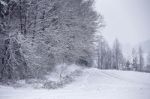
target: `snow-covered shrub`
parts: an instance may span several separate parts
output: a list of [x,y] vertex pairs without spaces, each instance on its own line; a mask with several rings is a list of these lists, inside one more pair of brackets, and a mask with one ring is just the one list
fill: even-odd
[[70,73],[71,74],[64,76],[66,77],[63,77],[61,82],[63,85],[68,84],[74,81],[76,77],[80,76],[82,72],[81,70],[76,70]]
[[49,79],[46,79],[48,80],[44,83],[43,88],[52,89],[60,88],[74,81],[76,78],[77,77],[81,75],[82,71],[81,67],[74,65],[69,65],[64,64],[57,66],[57,67],[54,72],[54,74],[53,72],[50,76],[49,74]]
[[76,61],[76,64],[81,66],[88,67],[92,67],[93,63],[93,61],[91,57],[92,56],[86,55],[84,56],[79,57]]
[[59,82],[51,81],[46,82],[43,86],[44,88],[49,89],[56,89],[62,87],[62,84]]

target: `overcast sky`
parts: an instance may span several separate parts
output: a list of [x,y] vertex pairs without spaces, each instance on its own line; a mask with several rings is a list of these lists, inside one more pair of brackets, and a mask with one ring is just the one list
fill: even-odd
[[106,26],[103,30],[102,32],[108,42],[111,44],[115,38],[119,38],[120,42],[124,44],[128,44],[135,45],[142,41],[144,41],[148,39],[150,39],[150,0],[95,0],[95,2],[96,10],[101,13],[104,17],[104,19]]

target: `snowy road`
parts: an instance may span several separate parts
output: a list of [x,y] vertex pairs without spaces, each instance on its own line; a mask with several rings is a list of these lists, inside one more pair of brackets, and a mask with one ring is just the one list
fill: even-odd
[[103,70],[103,71],[95,69],[86,69],[81,77],[77,78],[77,80],[71,84],[61,89],[53,90],[40,89],[24,88],[18,88],[16,89],[9,87],[0,86],[0,99],[150,99],[150,74],[146,73],[141,73],[137,72],[127,71]]

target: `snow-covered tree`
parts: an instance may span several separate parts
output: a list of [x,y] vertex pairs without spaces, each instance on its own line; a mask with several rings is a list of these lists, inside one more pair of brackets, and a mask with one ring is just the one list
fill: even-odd
[[147,57],[147,62],[146,71],[149,71],[150,73],[150,52]]
[[144,66],[144,62],[143,51],[141,47],[139,47],[138,54],[139,62],[138,71],[142,71]]
[[113,47],[112,51],[113,49],[113,57],[112,55],[113,59],[112,62],[113,60],[113,68],[116,69],[121,69],[123,65],[123,61],[124,63],[123,59],[124,61],[122,50],[121,51],[121,46],[118,40],[117,38],[114,42]]
[[130,64],[131,66],[131,64],[129,60],[126,61],[125,69],[127,70],[131,70]]
[[1,42],[0,48],[1,52],[0,50],[0,78],[1,80],[12,79],[21,79],[26,77],[27,67],[26,63],[21,51],[19,42],[17,37],[18,33],[17,29],[19,20],[18,17],[18,7],[17,2],[13,1],[14,0],[10,0],[4,1],[2,0],[0,3],[1,6],[0,7],[1,11],[0,9],[1,14],[0,21],[0,44]]
[[[93,50],[93,46],[94,46],[93,42],[95,33],[99,25],[102,22],[100,16],[97,12],[93,10],[93,0],[35,0],[6,0],[8,1],[1,0],[0,5],[0,34],[2,39],[3,39],[5,35],[6,39],[2,40],[3,41],[8,43],[1,47],[7,46],[2,54],[7,51],[8,55],[0,55],[1,59],[3,65],[5,60],[10,60],[6,62],[9,63],[9,66],[5,66],[6,64],[2,67],[1,72],[7,71],[4,73],[9,73],[14,72],[15,75],[19,75],[17,79],[28,77],[26,76],[38,77],[49,71],[53,69],[55,65],[63,63],[72,64],[74,63],[86,66],[92,66]],[[7,59],[2,56],[9,56],[9,58]],[[7,70],[3,68],[4,67],[8,67]]]
[[130,69],[137,71],[138,67],[138,58],[136,50],[133,48],[132,51],[132,68]]
[[99,36],[98,45],[97,51],[98,61],[97,59],[98,64],[98,68],[101,69],[111,69],[112,63],[112,52],[110,48],[109,47],[109,46],[103,36],[101,36],[103,35]]
[[150,66],[150,52],[147,56],[147,64],[149,64]]

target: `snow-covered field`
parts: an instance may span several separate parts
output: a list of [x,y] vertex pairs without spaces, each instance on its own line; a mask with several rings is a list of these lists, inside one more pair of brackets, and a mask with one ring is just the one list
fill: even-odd
[[78,77],[74,82],[68,85],[63,88],[51,90],[45,89],[35,89],[27,87],[27,88],[15,88],[4,86],[0,86],[0,99],[150,99],[150,74],[146,73],[142,73],[130,71],[126,71],[106,70],[100,70],[92,68],[93,69],[87,69],[83,70],[83,72],[82,76]]

